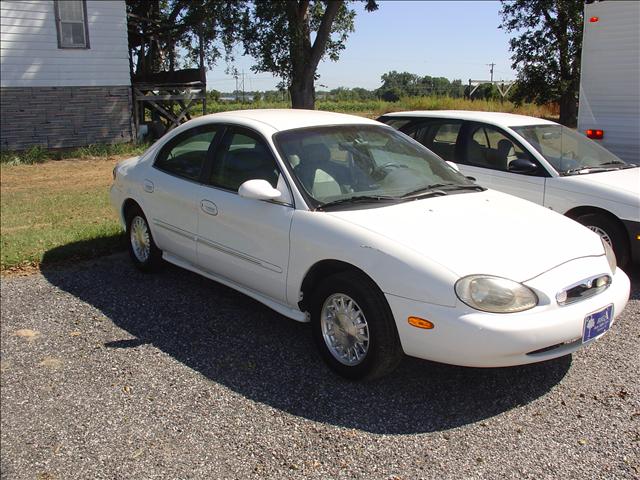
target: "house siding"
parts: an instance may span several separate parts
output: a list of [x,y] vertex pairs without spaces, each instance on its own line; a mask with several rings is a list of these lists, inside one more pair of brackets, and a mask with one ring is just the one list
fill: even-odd
[[58,43],[53,0],[31,1],[4,1],[0,1],[0,83],[1,101],[0,148],[16,150],[38,145],[48,148],[74,147],[95,143],[112,143],[133,140],[132,111],[125,2],[87,0],[86,5],[90,49],[58,49]]

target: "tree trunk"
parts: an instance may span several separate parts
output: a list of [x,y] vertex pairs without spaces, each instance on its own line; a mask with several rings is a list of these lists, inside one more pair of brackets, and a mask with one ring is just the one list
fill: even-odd
[[314,77],[313,73],[305,72],[299,76],[302,78],[292,78],[292,82],[289,88],[292,104],[292,108],[297,109],[314,109],[315,105],[315,98]]
[[559,124],[574,128],[577,124],[577,105],[575,93],[572,89],[569,89],[563,93],[560,98],[560,107]]

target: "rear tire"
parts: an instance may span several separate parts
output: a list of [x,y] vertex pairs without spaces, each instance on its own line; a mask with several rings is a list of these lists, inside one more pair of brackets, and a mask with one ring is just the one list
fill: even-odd
[[394,319],[389,306],[382,292],[367,276],[355,271],[349,271],[330,276],[323,280],[314,291],[311,304],[311,320],[314,339],[324,361],[334,371],[344,377],[354,380],[370,380],[381,377],[394,370],[403,358],[403,354]]
[[129,254],[135,266],[140,270],[146,273],[157,271],[160,267],[162,263],[162,253],[155,244],[147,219],[141,209],[137,205],[127,211],[127,230],[126,230]]
[[628,263],[630,259],[630,254],[628,242],[624,231],[615,220],[605,215],[597,213],[590,213],[578,216],[575,220],[601,236],[613,248],[616,258],[618,267],[624,268]]

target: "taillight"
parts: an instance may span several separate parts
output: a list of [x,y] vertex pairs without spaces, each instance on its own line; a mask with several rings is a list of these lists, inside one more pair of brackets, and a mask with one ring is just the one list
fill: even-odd
[[599,129],[587,129],[585,132],[587,137],[591,139],[602,139],[604,135],[604,134],[603,130]]
[[117,172],[117,167],[118,166],[114,167],[112,173],[113,178],[114,182],[116,180]]
[[595,16],[591,17],[590,16],[589,22],[591,23],[595,23],[599,21],[599,17]]

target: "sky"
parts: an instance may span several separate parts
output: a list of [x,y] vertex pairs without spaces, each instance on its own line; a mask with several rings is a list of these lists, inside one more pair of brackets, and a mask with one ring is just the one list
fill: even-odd
[[[364,3],[358,2],[351,6],[356,9],[355,30],[349,37],[338,62],[323,60],[317,69],[320,77],[316,82],[316,89],[328,90],[340,87],[374,89],[381,86],[381,75],[392,70],[405,71],[423,76],[442,76],[450,79],[475,80],[489,79],[489,63],[495,63],[494,80],[513,80],[516,73],[512,70],[508,47],[509,35],[498,27],[500,20],[498,1],[378,1],[379,9],[372,13],[364,11]],[[279,80],[268,73],[254,73],[249,69],[254,62],[252,58],[242,56],[238,52],[234,66],[245,73],[245,90],[274,90]],[[235,80],[225,72],[228,64],[222,59],[207,75],[207,88],[231,93],[235,88]]]

